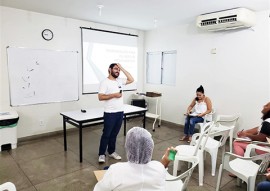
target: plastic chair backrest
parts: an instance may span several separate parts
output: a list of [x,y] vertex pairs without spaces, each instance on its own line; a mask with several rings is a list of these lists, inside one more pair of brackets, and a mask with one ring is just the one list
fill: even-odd
[[235,127],[237,122],[239,118],[239,115],[218,115],[216,121],[216,126],[218,127],[219,125],[223,125],[229,127],[233,127],[233,128]]
[[267,154],[263,154],[259,157],[261,157],[262,161],[260,164],[260,166],[258,172],[261,173],[265,173],[265,172],[269,165],[270,161],[270,153],[265,153]]
[[185,180],[183,182],[183,186],[181,190],[186,190],[187,187],[191,176],[195,167],[197,166],[199,162],[199,158],[195,156],[189,156],[181,158],[181,162],[182,161],[190,162],[192,164],[190,168],[183,173],[178,176],[174,177],[176,178],[170,179],[166,179],[166,181],[179,181],[185,178]]
[[[233,127],[230,127],[230,128],[218,130],[219,131],[210,132],[209,136],[212,137],[221,136],[218,141],[219,141],[219,147],[221,147],[225,145],[230,132]],[[216,123],[213,125],[216,126]]]
[[213,122],[209,122],[205,124],[204,125],[202,129],[203,129],[203,132],[200,133],[199,138],[196,144],[195,153],[194,151],[194,156],[197,156],[198,151],[200,150],[204,150],[209,134],[209,131],[210,133],[212,127],[213,127],[214,122],[212,121]]

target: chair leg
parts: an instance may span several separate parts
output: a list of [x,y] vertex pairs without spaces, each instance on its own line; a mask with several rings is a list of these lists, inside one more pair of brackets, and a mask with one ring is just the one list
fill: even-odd
[[232,154],[233,150],[232,152],[233,138],[233,129],[231,129],[229,133],[230,139],[230,151]]
[[247,191],[254,191],[255,189],[255,187],[256,177],[250,177],[247,182]]
[[223,173],[223,164],[221,164],[219,170],[218,178],[217,182],[216,191],[219,191],[220,189],[221,182]]
[[179,163],[179,161],[177,160],[174,161],[173,170],[173,176],[177,176],[178,167],[180,166]]
[[240,188],[242,180],[241,179],[237,177],[237,186],[239,186]]
[[199,153],[199,165],[198,163],[199,167],[199,186],[203,186],[203,182],[204,172],[204,162],[203,153]]
[[225,145],[223,145],[222,150],[222,165],[224,161],[225,148]]
[[212,176],[215,176],[216,167],[216,163],[217,159],[218,148],[216,149],[211,152],[209,152],[211,157],[212,169],[211,174],[212,172]]

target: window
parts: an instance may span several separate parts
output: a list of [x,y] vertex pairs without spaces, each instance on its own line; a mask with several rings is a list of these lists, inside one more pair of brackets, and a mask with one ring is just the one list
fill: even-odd
[[174,86],[176,81],[176,59],[177,51],[166,51],[162,52],[148,52],[147,55],[147,67],[146,78],[146,82],[152,84],[161,84]]

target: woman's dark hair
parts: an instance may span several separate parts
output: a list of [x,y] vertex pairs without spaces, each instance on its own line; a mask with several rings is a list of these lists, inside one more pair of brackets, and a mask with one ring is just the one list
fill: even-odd
[[202,85],[201,84],[199,88],[197,88],[196,92],[200,92],[204,94],[204,89]]
[[270,111],[267,112],[267,113],[262,116],[262,120],[264,120],[268,118],[270,118]]

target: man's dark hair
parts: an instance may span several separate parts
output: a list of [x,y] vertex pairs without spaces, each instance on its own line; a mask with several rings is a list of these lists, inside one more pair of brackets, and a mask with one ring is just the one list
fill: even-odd
[[109,68],[113,69],[114,66],[118,64],[117,63],[113,63],[111,64],[110,64]]
[[262,116],[262,120],[264,120],[268,118],[270,118],[270,111],[267,112],[267,113]]

